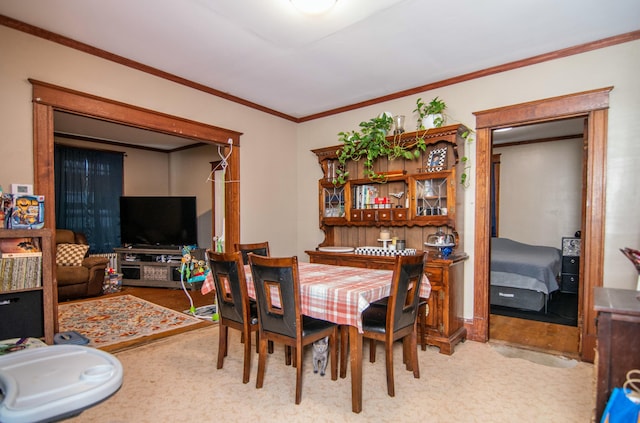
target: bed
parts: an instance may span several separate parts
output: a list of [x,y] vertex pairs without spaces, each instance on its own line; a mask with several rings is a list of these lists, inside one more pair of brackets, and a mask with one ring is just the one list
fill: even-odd
[[545,308],[550,294],[559,289],[558,279],[561,269],[561,252],[559,248],[526,244],[506,238],[491,238],[490,286],[490,304],[534,311],[539,311]]

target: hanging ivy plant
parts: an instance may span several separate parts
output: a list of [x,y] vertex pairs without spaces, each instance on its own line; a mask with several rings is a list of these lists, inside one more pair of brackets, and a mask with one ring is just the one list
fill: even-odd
[[373,165],[378,157],[384,157],[391,161],[397,158],[412,160],[420,157],[421,152],[425,151],[426,147],[424,139],[418,137],[415,141],[407,143],[401,142],[399,134],[391,138],[386,138],[393,123],[392,115],[384,113],[367,121],[360,122],[360,131],[341,132],[337,135],[343,146],[337,150],[337,159],[341,165],[337,169],[334,184],[344,184],[348,178],[349,172],[345,170],[346,161],[353,161],[364,160],[364,176],[375,182],[385,182],[386,176],[373,171]]
[[[465,156],[462,157],[461,160],[463,168],[462,172],[460,176],[460,183],[464,188],[468,188],[470,185],[469,174],[471,167],[470,159],[466,154],[467,145],[465,145]],[[464,140],[465,138],[466,144],[470,144],[474,139],[473,137],[474,131],[469,129],[461,135]]]

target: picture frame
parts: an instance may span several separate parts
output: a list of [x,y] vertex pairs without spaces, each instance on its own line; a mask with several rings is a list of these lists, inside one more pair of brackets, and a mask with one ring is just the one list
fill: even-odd
[[10,185],[11,189],[11,193],[15,195],[33,195],[33,185],[29,184],[12,184]]
[[428,172],[437,172],[441,171],[445,169],[445,163],[447,152],[447,147],[442,148],[434,149],[430,151],[427,162],[426,168]]

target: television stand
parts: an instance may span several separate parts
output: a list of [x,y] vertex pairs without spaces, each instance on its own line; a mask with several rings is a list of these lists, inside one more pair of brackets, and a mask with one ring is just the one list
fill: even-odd
[[[172,288],[182,288],[180,269],[182,265],[182,255],[180,249],[160,249],[153,246],[149,248],[115,248],[114,252],[118,255],[118,273],[123,274],[122,285],[129,286]],[[205,249],[194,249],[190,253],[200,260],[205,260]],[[200,289],[202,282],[192,283],[185,282],[185,287],[194,291]]]
[[164,245],[144,244],[134,244],[131,249],[146,250],[167,250],[181,252],[181,247],[176,245]]

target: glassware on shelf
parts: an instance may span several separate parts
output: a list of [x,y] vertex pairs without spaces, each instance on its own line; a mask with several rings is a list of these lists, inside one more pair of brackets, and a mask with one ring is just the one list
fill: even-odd
[[455,238],[453,234],[445,233],[440,227],[435,233],[428,235],[427,240],[424,244],[429,247],[433,247],[438,249],[441,257],[446,258],[453,252],[453,247],[455,247]]
[[424,197],[434,197],[436,196],[432,181],[427,179],[424,183],[424,188],[423,192]]
[[404,127],[405,116],[403,115],[397,115],[393,117],[394,128],[394,132],[393,130],[394,135],[398,135],[403,133],[405,132]]

